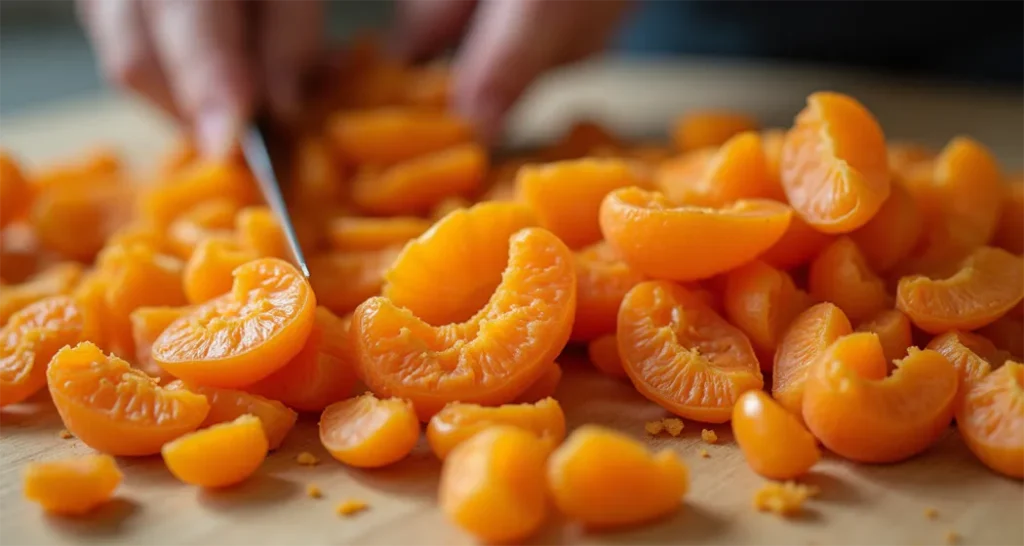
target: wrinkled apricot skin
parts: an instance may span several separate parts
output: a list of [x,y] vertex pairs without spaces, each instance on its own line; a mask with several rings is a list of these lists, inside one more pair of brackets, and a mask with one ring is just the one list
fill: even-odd
[[802,404],[807,373],[809,368],[831,344],[841,337],[852,333],[852,325],[844,313],[832,303],[824,302],[813,306],[796,317],[792,322],[780,342],[775,355],[772,378],[772,395],[782,406],[795,415],[802,417]]
[[18,403],[25,400],[46,386],[46,371],[49,361],[60,348],[66,345],[75,345],[84,339],[85,319],[79,307],[68,296],[54,296],[34,303],[15,313],[0,331],[0,407]]
[[254,473],[264,461],[268,452],[268,443],[261,421],[252,415],[246,414],[234,420],[217,424],[183,436],[164,445],[161,450],[162,457],[170,472],[181,481],[193,485],[210,488],[226,487],[242,482]]
[[486,543],[514,543],[523,541],[540,528],[546,518],[549,506],[545,480],[545,464],[551,449],[551,443],[520,428],[499,425],[486,429],[456,447],[443,465],[439,487],[439,503],[446,516],[462,529]]
[[368,393],[360,396],[332,404],[325,409],[320,419],[319,430],[321,443],[334,458],[348,465],[361,468],[375,468],[389,465],[406,457],[416,445],[420,435],[420,425],[413,407],[408,401],[396,398],[379,399]]
[[815,439],[804,427],[800,420],[785,409],[763,391],[757,390],[743,393],[734,407],[731,422],[734,436],[745,456],[748,464],[755,472],[769,479],[782,480],[794,479],[804,474],[819,460],[821,455]]
[[986,466],[999,473],[1015,478],[1024,478],[1024,365],[1008,360],[1002,367],[988,374],[970,386],[964,395],[963,400],[956,413],[958,430],[968,447]]
[[566,441],[549,457],[547,471],[549,491],[556,505],[563,514],[592,528],[605,528],[635,525],[666,516],[678,508],[689,485],[688,469],[670,448],[652,454],[640,443],[620,433],[592,425],[584,425],[574,431]]
[[184,390],[204,396],[210,405],[210,410],[199,428],[206,428],[217,424],[231,422],[244,415],[251,415],[260,421],[270,450],[278,448],[297,421],[297,413],[278,401],[241,391],[192,385],[176,380],[165,386],[169,390]]
[[754,118],[746,114],[735,112],[711,110],[689,112],[674,123],[671,133],[674,145],[681,150],[686,151],[713,146],[719,146],[736,134],[757,129],[758,124]]
[[820,253],[811,263],[808,282],[810,295],[819,301],[829,301],[838,306],[854,322],[865,320],[892,306],[892,298],[887,291],[885,282],[871,270],[857,246],[850,238],[845,236],[837,239]]
[[565,436],[565,418],[561,408],[557,401],[551,398],[546,398],[534,404],[510,404],[494,407],[486,407],[473,404],[451,403],[430,419],[426,433],[431,448],[437,457],[443,460],[459,445],[480,432],[491,427],[503,425],[513,426],[550,440],[554,446],[562,442]]
[[617,336],[613,334],[611,335],[603,336],[593,340],[588,343],[588,357],[590,362],[599,370],[603,373],[612,377],[620,378],[624,378],[628,377],[623,367],[622,361],[619,353]]
[[472,135],[468,125],[447,113],[399,108],[384,108],[355,112],[347,112],[337,115],[329,121],[328,132],[336,148],[344,157],[357,164],[391,164],[454,146],[469,140]]
[[577,306],[571,338],[575,341],[589,341],[615,332],[618,310],[623,297],[633,286],[645,280],[644,276],[635,271],[626,264],[612,247],[604,241],[585,248],[575,254],[575,265],[577,280]]
[[123,478],[114,458],[108,455],[99,454],[67,459],[28,463],[24,469],[24,497],[41,505],[46,511],[56,514],[74,516],[86,514],[110,500]]

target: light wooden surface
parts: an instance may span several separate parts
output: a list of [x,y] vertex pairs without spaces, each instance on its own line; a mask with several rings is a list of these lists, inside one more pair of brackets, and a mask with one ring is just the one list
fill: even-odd
[[[44,392],[28,403],[0,410],[0,544],[247,544],[470,544],[474,541],[446,523],[435,502],[439,466],[423,443],[408,460],[379,471],[353,470],[331,460],[316,438],[316,416],[305,417],[254,478],[236,489],[210,493],[177,483],[157,457],[118,460],[126,476],[116,501],[86,519],[49,517],[21,498],[21,468],[27,462],[90,452],[76,440],[60,440],[61,422]],[[691,469],[692,485],[680,513],[661,522],[630,531],[591,535],[553,516],[534,544],[941,544],[952,530],[963,544],[1024,545],[1024,490],[1021,483],[990,473],[966,450],[953,427],[929,452],[903,464],[883,466],[852,465],[830,455],[804,480],[822,489],[804,517],[788,521],[752,510],[750,497],[763,481],[746,467],[726,425],[712,427],[720,437],[719,445],[704,445],[700,439],[701,424],[689,422],[680,438],[646,438],[652,448],[670,447],[679,451]],[[514,126],[515,140],[543,139],[578,113],[592,114],[631,134],[649,134],[665,125],[671,114],[692,106],[737,106],[755,112],[772,124],[787,123],[808,91],[822,87],[854,92],[875,110],[891,134],[940,144],[953,134],[969,133],[993,146],[1006,165],[1020,168],[1024,139],[1024,109],[1019,96],[972,94],[962,90],[929,92],[905,83],[889,86],[849,75],[779,68],[657,64],[633,65],[591,65],[545,82],[524,106]],[[35,163],[66,156],[98,142],[118,144],[142,165],[166,144],[168,129],[136,105],[98,97],[0,121],[0,143]],[[558,396],[566,410],[570,427],[589,422],[603,423],[644,439],[643,422],[665,415],[626,384],[592,373],[581,359],[569,356]],[[371,509],[348,519],[334,515],[333,505],[350,497],[368,502]],[[322,459],[317,467],[299,467],[294,460],[297,453],[308,450]],[[315,500],[305,496],[306,484],[318,484],[326,498]],[[926,519],[925,508],[937,509],[938,519]],[[711,458],[699,458],[699,449],[706,448]]]

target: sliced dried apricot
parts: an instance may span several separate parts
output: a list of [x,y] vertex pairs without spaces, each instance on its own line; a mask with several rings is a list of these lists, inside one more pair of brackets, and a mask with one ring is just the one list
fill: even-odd
[[897,309],[887,309],[858,324],[856,331],[863,332],[870,332],[876,334],[881,342],[886,361],[891,362],[902,357],[913,344],[911,323],[908,317]]
[[755,472],[770,479],[783,480],[793,479],[806,473],[821,457],[815,438],[807,430],[798,418],[784,408],[763,391],[753,390],[742,394],[733,409],[731,422],[734,436],[744,455],[748,464]]
[[233,421],[248,414],[260,420],[269,449],[273,450],[279,447],[298,419],[296,412],[277,401],[246,392],[229,389],[222,389],[189,384],[177,379],[165,386],[167,390],[185,390],[205,396],[210,405],[210,410],[200,428]]
[[21,402],[46,386],[46,370],[49,362],[59,349],[67,345],[74,345],[84,340],[86,323],[81,310],[69,296],[53,296],[34,303],[16,312],[0,330],[0,407]]
[[937,336],[930,341],[926,348],[937,352],[944,356],[954,367],[957,371],[959,380],[958,397],[961,398],[970,388],[972,384],[980,380],[1005,361],[1005,356],[988,339],[973,333],[954,330]]
[[413,407],[408,401],[396,398],[379,399],[369,393],[332,404],[322,412],[319,424],[320,442],[334,458],[348,465],[363,468],[376,468],[394,463],[406,457],[417,443],[420,435],[420,425]]
[[382,108],[378,109],[346,112],[335,115],[328,123],[328,133],[336,148],[346,158],[355,164],[391,164],[454,146],[468,141],[473,136],[467,123],[447,113],[420,109]]
[[242,482],[253,474],[265,460],[268,452],[268,442],[261,419],[249,414],[244,414],[233,420],[216,424],[188,434],[169,442],[162,447],[161,452],[164,462],[172,474],[183,482],[207,488],[227,487]]
[[252,203],[257,197],[256,189],[249,174],[242,168],[233,164],[200,162],[184,168],[162,184],[152,187],[142,198],[142,213],[152,223],[161,227],[167,227],[177,217],[202,202],[218,198],[233,200],[240,204]]
[[330,246],[334,251],[372,251],[403,244],[419,236],[432,226],[430,221],[415,217],[394,217],[384,218],[343,216],[332,220],[328,226]]
[[819,231],[807,223],[797,215],[793,215],[786,230],[780,239],[757,258],[772,266],[781,269],[790,269],[808,263],[833,241],[833,236]]
[[561,443],[565,436],[565,418],[561,407],[557,401],[551,398],[546,398],[535,403],[509,404],[493,407],[455,402],[449,404],[429,420],[426,434],[428,441],[434,453],[441,459],[445,459],[454,448],[484,430],[499,425],[514,426],[548,439],[554,445]]
[[971,385],[966,392],[956,414],[958,429],[969,449],[987,466],[995,471],[1011,477],[1024,478],[1024,365],[1008,360],[1001,368],[990,373]]
[[603,373],[610,376],[618,378],[623,378],[628,377],[623,366],[619,351],[617,338],[615,334],[602,336],[589,342],[587,349],[589,361],[599,370]]
[[57,253],[66,258],[87,261],[92,260],[110,235],[130,221],[134,210],[135,187],[126,184],[107,183],[94,185],[63,187],[39,193],[34,199],[30,213],[30,220],[43,247]]
[[0,149],[0,227],[4,227],[21,216],[30,207],[32,196],[32,190],[15,158]]
[[210,236],[199,242],[185,264],[182,274],[183,289],[189,303],[194,304],[202,303],[229,292],[233,281],[232,272],[242,265],[258,258],[257,254],[252,250],[245,248],[232,238],[220,236]]
[[728,421],[734,403],[744,391],[762,388],[763,382],[757,358],[748,338],[685,288],[665,281],[647,281],[636,286],[625,296],[618,317],[618,346],[625,372],[641,394],[679,416],[703,422],[719,423]]
[[742,113],[723,110],[695,110],[687,113],[674,122],[671,131],[673,143],[680,149],[685,151],[714,146],[719,146],[735,135],[743,132],[757,129],[758,123],[752,116]]
[[546,398],[554,396],[562,377],[562,367],[556,362],[551,362],[545,369],[544,373],[525,390],[519,394],[514,401],[517,403],[535,403]]
[[829,301],[838,306],[853,321],[865,320],[885,309],[892,307],[893,300],[886,288],[885,281],[872,271],[858,247],[849,237],[844,236],[837,239],[820,253],[811,263],[808,282],[810,294],[818,301]]
[[24,497],[38,503],[48,512],[66,515],[79,515],[86,514],[110,500],[123,478],[114,458],[108,455],[98,454],[64,459],[27,463],[24,472]]
[[799,315],[793,320],[779,344],[775,355],[772,378],[772,396],[784,407],[795,415],[802,416],[802,403],[807,370],[833,342],[841,337],[852,333],[852,325],[841,309],[831,303],[825,302],[813,306]]
[[167,242],[176,255],[186,260],[193,252],[200,241],[212,235],[217,235],[223,237],[230,237],[235,224],[235,216],[239,209],[239,204],[232,199],[218,198],[197,204],[171,222],[167,229]]
[[0,325],[6,324],[14,313],[35,302],[51,296],[71,294],[82,277],[83,268],[80,264],[72,262],[65,262],[56,264],[34,275],[22,283],[11,285],[5,285],[0,292]]
[[575,253],[575,264],[577,280],[577,306],[572,335],[573,340],[586,341],[615,332],[618,310],[624,295],[634,286],[645,279],[643,275],[633,270],[607,242],[603,241],[587,247]]
[[[307,263],[310,270],[310,281],[319,303],[339,315],[351,313],[359,305],[371,297],[379,295],[383,286],[385,273],[392,265],[401,251],[400,247],[390,247],[379,250],[354,252],[328,252],[310,257]],[[438,285],[431,285],[430,290],[438,290]]]
[[235,226],[239,241],[242,247],[253,252],[259,257],[271,257],[284,259],[289,256],[288,246],[283,232],[273,212],[266,206],[255,206],[245,208],[239,211],[235,218]]
[[682,204],[712,207],[723,207],[739,199],[760,198],[784,199],[781,188],[769,174],[760,136],[756,132],[748,131],[732,137],[719,148],[697,150],[660,164],[656,173],[656,183],[670,200]]
[[999,220],[993,240],[993,245],[1007,250],[1016,254],[1024,254],[1024,175],[1018,175],[1017,179],[1011,181],[1004,186],[1004,195]]

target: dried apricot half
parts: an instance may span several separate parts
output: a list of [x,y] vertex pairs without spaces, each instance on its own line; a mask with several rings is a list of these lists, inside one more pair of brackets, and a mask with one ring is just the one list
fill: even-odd
[[1024,478],[1024,364],[1008,361],[1003,366],[970,385],[956,414],[958,429],[969,449],[988,467],[1000,473],[1017,478]]
[[113,457],[103,454],[96,454],[72,458],[40,462],[31,462],[26,465],[24,473],[24,497],[38,503],[48,512],[65,515],[82,515],[109,501],[115,491],[122,481],[123,477]]
[[806,473],[820,458],[821,454],[814,436],[810,434],[798,418],[781,406],[767,394],[759,390],[753,390],[742,394],[734,407],[731,421],[734,437],[742,450],[748,464],[755,472],[770,479],[783,480],[793,479]]
[[264,431],[268,445],[271,450],[278,448],[297,421],[297,413],[280,402],[246,392],[187,384],[179,379],[166,385],[167,390],[185,390],[205,396],[210,405],[210,410],[200,428],[205,428],[218,424],[233,421],[244,415],[251,415],[259,419]]
[[231,421],[224,422],[187,434],[164,445],[160,451],[167,467],[173,475],[183,482],[203,487],[214,488],[226,487],[242,482],[253,474],[265,460],[268,452],[268,442],[261,419],[249,414],[244,414]]
[[646,279],[643,275],[633,270],[607,242],[602,241],[574,253],[577,282],[577,306],[572,335],[573,340],[586,341],[615,332],[618,310],[623,297],[634,286]]
[[470,140],[472,133],[468,124],[448,113],[428,110],[407,108],[383,108],[339,113],[329,121],[328,132],[335,146],[345,158],[356,164],[391,164],[447,148]]
[[0,331],[0,407],[21,402],[46,386],[46,372],[48,363],[59,349],[67,345],[74,345],[84,340],[85,320],[79,308],[69,296],[53,296],[34,303],[15,313]]
[[363,395],[331,404],[322,413],[319,424],[320,442],[334,458],[348,465],[363,468],[373,468],[385,466],[396,462],[408,455],[417,443],[420,435],[420,425],[413,407],[408,401],[396,398],[378,399],[373,394],[367,393]]
[[886,288],[885,281],[871,270],[858,247],[849,237],[844,236],[837,239],[820,253],[811,263],[808,282],[810,294],[818,301],[828,301],[834,303],[853,321],[862,321],[892,306],[892,298]]
[[378,250],[396,245],[402,245],[424,233],[432,225],[429,221],[421,218],[408,216],[383,218],[342,216],[331,220],[328,226],[328,236],[331,248],[336,251],[367,251]]
[[553,446],[565,439],[565,418],[561,407],[557,401],[551,398],[546,398],[535,403],[509,404],[493,407],[455,402],[449,404],[430,419],[426,432],[428,441],[435,454],[441,459],[445,459],[454,448],[480,432],[492,426],[503,425],[515,426],[551,440]]
[[844,313],[834,304],[826,302],[812,306],[794,319],[780,342],[775,355],[772,378],[772,396],[784,407],[797,416],[802,416],[802,403],[807,370],[832,343],[841,337],[852,333],[852,325]]
[[747,114],[724,110],[696,110],[687,113],[674,122],[671,131],[673,143],[681,150],[686,151],[713,146],[719,146],[735,135],[743,132],[757,129],[758,125],[757,120]]
[[784,199],[780,188],[770,175],[760,136],[753,130],[732,137],[719,148],[698,150],[661,163],[656,173],[656,182],[669,199],[680,204],[713,207],[723,207],[739,199],[760,198]]

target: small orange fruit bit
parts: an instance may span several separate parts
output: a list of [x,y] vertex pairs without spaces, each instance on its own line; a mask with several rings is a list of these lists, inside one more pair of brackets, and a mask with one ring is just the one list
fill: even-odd
[[134,209],[136,187],[126,184],[103,183],[94,185],[79,185],[55,188],[39,193],[34,200],[30,214],[31,222],[43,247],[69,259],[91,261],[103,246],[108,237],[131,220]]
[[54,265],[29,278],[24,282],[13,285],[5,285],[0,292],[0,325],[6,324],[15,313],[33,303],[51,296],[70,294],[81,279],[84,268],[80,264],[73,262],[63,262]]
[[[385,272],[395,261],[400,251],[400,247],[389,247],[380,250],[353,252],[327,252],[310,257],[307,262],[310,272],[310,281],[319,303],[339,315],[349,314],[355,310],[357,306],[369,298],[380,294],[384,281]],[[432,285],[429,290],[438,290],[438,285]]]
[[954,329],[973,330],[994,322],[1024,299],[1024,258],[995,247],[979,247],[961,262],[956,273],[945,278],[932,278],[922,275],[905,276],[899,281],[896,303],[898,308],[909,316],[914,325],[927,332],[937,334]]
[[420,425],[412,405],[406,400],[395,398],[378,399],[371,392],[332,404],[323,411],[319,424],[319,434],[322,445],[337,460],[354,467],[373,468],[386,466],[405,458],[412,450],[420,438]]
[[233,281],[232,272],[242,265],[258,258],[256,252],[242,246],[231,237],[219,236],[210,236],[199,242],[185,264],[182,276],[182,282],[185,294],[189,303],[196,304],[205,302],[230,291]]
[[544,160],[557,161],[581,158],[592,155],[597,149],[620,149],[624,147],[624,142],[608,128],[593,120],[576,120],[561,137],[542,151],[541,155]]
[[353,332],[360,378],[377,394],[407,398],[414,404],[421,419],[427,419],[451,401],[486,404],[509,403],[541,376],[567,344],[575,310],[576,281],[571,252],[554,234],[541,228],[526,228],[513,235],[509,242],[508,265],[498,286],[485,306],[467,321],[434,327],[385,297],[371,298],[357,308],[353,317]]
[[968,447],[985,465],[999,473],[1016,478],[1024,478],[1024,365],[1008,360],[1002,367],[990,373],[971,385],[966,392],[956,414],[958,430]]
[[357,380],[355,370],[354,356],[350,341],[350,320],[341,319],[323,307],[317,307],[315,314],[313,328],[300,352],[283,367],[264,379],[250,386],[246,390],[277,400],[294,409],[306,412],[320,412],[329,405],[349,397]]
[[624,298],[618,317],[618,346],[624,370],[640,393],[666,409],[682,417],[702,422],[719,423],[728,421],[734,404],[743,391],[762,388],[763,382],[757,358],[747,337],[686,289],[678,285],[663,281],[649,281],[636,285]]
[[203,422],[209,410],[209,404],[203,396],[185,391],[172,391],[159,387],[155,380],[116,356],[108,356],[90,342],[83,342],[74,347],[65,347],[56,353],[47,368],[47,381],[53,401],[66,428],[86,444],[99,451],[119,456],[138,456],[158,453],[163,444],[195,429]]
[[519,200],[526,203],[536,211],[541,226],[552,231],[571,248],[578,248],[598,242],[601,238],[601,229],[599,223],[599,210],[603,199],[611,192],[620,188],[648,185],[641,170],[628,161],[617,159],[584,158],[545,164],[525,165],[519,169],[516,178],[516,193]]
[[791,221],[782,237],[766,251],[760,255],[759,259],[772,266],[781,269],[790,269],[808,263],[833,240],[833,236],[821,232],[808,224],[797,215],[793,215]]
[[268,442],[261,419],[249,414],[244,414],[233,420],[217,424],[188,434],[169,442],[162,447],[161,452],[164,462],[172,474],[183,482],[201,487],[214,488],[226,487],[240,483],[252,475],[264,461],[268,452]]
[[822,231],[830,233],[846,233],[863,226],[877,213],[890,194],[891,181],[885,139],[881,128],[871,113],[853,98],[833,92],[815,92],[808,97],[806,107],[797,115],[794,127],[787,133],[782,149],[781,178],[789,203],[806,222]]
[[69,296],[52,296],[32,304],[15,313],[0,331],[0,407],[21,402],[46,386],[46,368],[53,355],[63,346],[76,344],[83,340],[85,320],[81,311]]
[[537,225],[537,218],[530,208],[523,204],[507,202],[484,202],[467,209],[456,210],[437,222],[431,229],[406,245],[386,273],[383,295],[399,306],[405,307],[423,320],[435,326],[468,320],[484,306],[500,283],[508,258],[510,236],[522,229]]
[[155,225],[162,227],[170,225],[173,220],[199,203],[217,198],[233,200],[241,205],[253,202],[257,197],[256,188],[248,172],[236,165],[228,163],[212,163],[200,162],[184,168],[165,182],[153,187],[143,196],[141,205],[143,216]]
[[835,341],[841,337],[852,333],[851,323],[843,312],[832,303],[825,302],[813,306],[797,316],[790,325],[779,344],[775,355],[772,378],[772,396],[784,407],[795,415],[802,416],[802,403],[807,371],[816,359]]
[[1003,201],[999,222],[993,240],[993,244],[1016,254],[1024,254],[1024,175],[1019,174],[1016,178],[1005,185]]
[[233,421],[244,415],[250,414],[260,420],[270,450],[278,448],[297,421],[297,413],[280,402],[246,392],[228,389],[221,389],[187,384],[179,379],[166,385],[167,390],[184,390],[205,396],[210,405],[210,410],[200,428]]
[[603,201],[600,214],[601,229],[606,239],[634,269],[650,277],[668,280],[685,281],[704,279],[737,267],[753,259],[776,243],[786,230],[792,215],[791,209],[784,204],[768,200],[740,200],[721,210],[689,206],[675,206],[659,193],[645,191],[639,188],[627,188],[612,192]]
[[266,206],[255,206],[245,208],[239,211],[235,218],[235,226],[239,241],[242,247],[253,252],[259,257],[271,257],[284,259],[290,256],[285,236],[272,211]]
[[176,218],[167,229],[167,243],[176,255],[187,260],[191,255],[200,241],[211,235],[231,237],[235,222],[235,216],[239,209],[238,203],[231,199],[223,198],[217,198],[197,204],[189,210]]
[[872,271],[858,247],[849,237],[844,236],[837,239],[817,256],[811,263],[808,284],[810,293],[817,301],[829,301],[838,306],[853,321],[862,321],[892,306],[894,300],[887,290],[885,281]]
[[24,497],[38,503],[48,512],[69,516],[83,515],[108,502],[124,477],[112,456],[101,454],[97,454],[65,459],[41,462],[31,462],[26,465],[24,473]]
[[431,110],[407,108],[381,108],[377,109],[344,112],[337,114],[328,121],[328,134],[336,149],[350,162],[358,164],[391,164],[448,148],[469,141],[472,137],[472,131],[467,123],[447,113]]
[[[956,371],[944,356],[934,351],[912,348],[890,376],[884,377],[885,364],[877,337],[869,333],[855,333],[836,340],[811,366],[805,382],[802,412],[807,427],[829,450],[850,460],[869,463],[895,463],[921,453],[937,440],[948,427],[952,419],[958,382]],[[868,378],[864,372],[869,368],[882,372],[882,378]]]
[[753,130],[732,137],[719,148],[698,150],[661,163],[656,173],[656,183],[669,199],[680,204],[714,207],[723,207],[738,199],[761,198],[784,199],[780,185],[770,176],[760,136]]
[[605,528],[635,525],[663,517],[677,510],[688,488],[689,480],[687,468],[672,449],[666,449],[652,453],[641,443],[621,433],[594,425],[585,425],[576,429],[548,460],[548,487],[556,505],[563,514],[592,528]]
[[897,309],[887,309],[862,322],[857,326],[856,331],[863,332],[871,332],[877,335],[882,345],[884,355],[887,362],[891,362],[902,357],[913,344],[911,323],[908,317]]
[[956,369],[959,379],[958,398],[962,398],[964,394],[969,390],[972,384],[982,379],[1006,360],[1007,355],[999,350],[987,339],[974,333],[953,330],[932,338],[926,348],[937,352],[944,356]]
[[234,282],[230,292],[195,307],[193,311],[172,323],[152,345],[153,359],[171,375],[195,384],[227,388],[237,388],[254,383],[281,368],[301,350],[313,326],[316,301],[308,282],[292,265],[274,258],[262,258],[236,268],[233,273]]
[[456,447],[443,465],[439,486],[439,503],[446,516],[458,526],[478,539],[490,544],[522,542],[538,530],[546,518],[549,508],[545,476],[545,464],[553,446],[550,442],[518,427],[497,425],[486,429]]
[[814,437],[808,432],[799,419],[780,405],[767,394],[759,390],[752,390],[742,394],[733,409],[731,424],[734,436],[742,451],[748,464],[755,472],[770,479],[783,480],[793,479],[806,473],[820,458],[821,454]]
[[332,250],[344,252],[378,250],[397,245],[402,245],[419,236],[432,226],[430,221],[416,217],[394,217],[386,218],[342,216],[331,220],[328,226],[330,246]]
[[720,110],[695,110],[687,113],[675,121],[671,130],[672,139],[675,146],[681,150],[686,151],[713,146],[720,146],[736,134],[757,129],[759,123],[751,116],[743,113]]
[[553,397],[562,378],[562,368],[557,362],[553,362],[545,368],[544,373],[514,400],[518,403],[535,403],[546,398]]
[[546,398],[535,403],[509,404],[493,407],[455,402],[449,404],[430,419],[426,433],[428,441],[434,453],[442,460],[447,458],[454,448],[484,430],[497,425],[508,425],[523,429],[550,440],[553,446],[561,443],[565,436],[565,418],[561,407],[557,401],[551,398]]
[[618,341],[615,333],[610,335],[602,336],[589,342],[587,348],[589,361],[601,372],[612,377],[621,378],[628,377],[623,367],[622,360],[619,354]]
[[581,250],[575,253],[575,264],[577,280],[577,300],[576,319],[573,326],[572,339],[579,341],[589,341],[615,332],[618,309],[625,294],[634,286],[646,278],[631,268],[607,242],[602,241]]
[[869,222],[850,234],[850,238],[856,243],[869,266],[877,273],[883,273],[891,269],[912,251],[920,240],[923,232],[924,220],[918,205],[902,184],[893,184],[890,195],[877,213]]
[[30,206],[32,197],[32,190],[16,160],[5,151],[0,150],[0,227],[5,227],[14,220],[21,216]]

